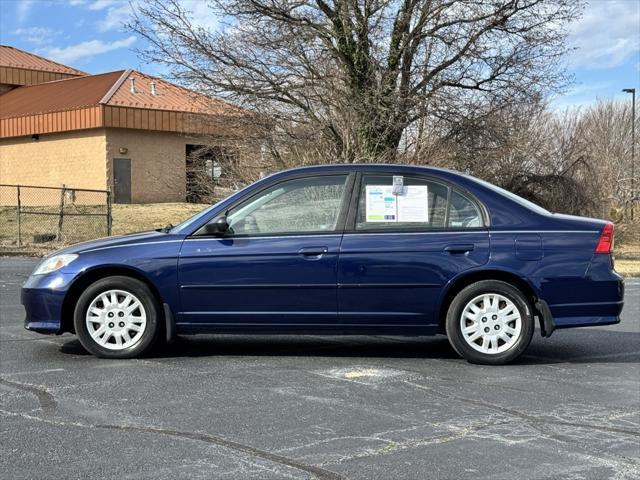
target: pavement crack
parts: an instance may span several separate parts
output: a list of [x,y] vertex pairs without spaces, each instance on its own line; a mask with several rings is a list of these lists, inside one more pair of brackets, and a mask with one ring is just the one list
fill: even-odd
[[[303,463],[290,458],[217,436],[205,433],[184,431],[148,426],[143,426],[120,424],[96,424],[80,422],[72,422],[43,418],[37,416],[3,410],[0,410],[1,413],[60,426],[68,426],[142,433],[150,433],[203,442],[223,447],[247,454],[251,456],[296,469],[310,474],[319,480],[342,480],[341,476],[331,471],[316,466]],[[0,379],[2,383],[7,382]]]
[[581,422],[575,422],[528,414],[523,412],[480,400],[471,399],[453,394],[447,394],[417,383],[405,380],[404,383],[428,392],[443,399],[453,399],[474,405],[484,407],[499,412],[518,417],[531,423],[541,423],[580,428],[589,429],[613,433],[618,433],[640,437],[640,431],[633,429],[620,428]]
[[57,408],[57,402],[54,396],[43,387],[19,382],[11,381],[4,378],[0,377],[0,384],[7,386],[7,387],[23,391],[33,394],[37,397],[42,412],[47,415],[51,415]]
[[127,431],[133,431],[159,434],[205,442],[221,446],[245,453],[259,458],[310,473],[320,480],[340,480],[342,477],[335,473],[321,468],[299,462],[293,459],[253,447],[240,443],[225,439],[221,437],[205,433],[180,431],[176,430],[153,427],[146,427],[123,425],[96,424],[94,428],[113,429]]
[[514,420],[497,421],[483,422],[473,425],[462,427],[451,427],[449,432],[438,435],[417,439],[405,441],[396,441],[377,436],[382,434],[377,434],[371,437],[336,437],[336,439],[347,438],[370,438],[368,439],[384,442],[383,446],[375,448],[371,448],[349,455],[344,455],[337,460],[332,460],[324,463],[321,465],[334,465],[366,458],[372,458],[395,453],[405,450],[436,445],[452,442],[466,438],[475,434],[485,429],[509,424]]

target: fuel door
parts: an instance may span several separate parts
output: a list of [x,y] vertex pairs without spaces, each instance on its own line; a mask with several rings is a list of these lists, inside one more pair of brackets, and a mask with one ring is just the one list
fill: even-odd
[[527,261],[533,261],[542,260],[543,254],[541,236],[538,234],[517,234],[515,240],[515,244],[516,258]]

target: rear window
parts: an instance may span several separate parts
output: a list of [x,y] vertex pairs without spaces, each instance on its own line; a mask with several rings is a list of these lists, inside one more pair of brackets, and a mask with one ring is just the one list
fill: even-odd
[[551,212],[536,204],[526,199],[506,190],[502,188],[480,179],[475,177],[467,176],[474,181],[482,185],[496,193],[502,196],[506,197],[516,203],[528,209],[540,214],[550,214]]

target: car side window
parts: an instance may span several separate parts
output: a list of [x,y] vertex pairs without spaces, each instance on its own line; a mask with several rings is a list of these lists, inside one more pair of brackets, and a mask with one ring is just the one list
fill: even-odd
[[326,176],[309,177],[285,181],[270,187],[230,210],[227,215],[229,226],[229,233],[235,235],[288,234],[316,232],[329,232],[335,230],[341,207],[348,175],[324,175]]
[[403,177],[402,191],[393,193],[393,175],[364,175],[361,183],[359,201],[356,216],[356,230],[397,230],[436,229],[445,227],[447,207],[448,187],[436,182],[410,177]]
[[448,226],[452,228],[476,228],[484,226],[481,213],[478,207],[473,201],[454,190],[451,194],[450,201]]

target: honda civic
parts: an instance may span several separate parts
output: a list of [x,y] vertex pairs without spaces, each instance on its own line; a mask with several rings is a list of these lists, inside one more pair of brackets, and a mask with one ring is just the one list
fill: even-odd
[[526,350],[538,324],[541,336],[549,337],[555,329],[616,324],[623,306],[624,284],[612,265],[613,224],[602,220],[553,213],[487,182],[454,171],[414,166],[352,164],[308,167],[284,171],[262,179],[178,225],[155,231],[118,236],[75,245],[44,257],[22,288],[22,302],[26,310],[26,329],[45,334],[75,333],[85,349],[102,358],[130,358],[142,355],[159,342],[170,342],[178,335],[203,333],[254,334],[400,335],[411,336],[446,334],[456,352],[472,363],[505,364]]

